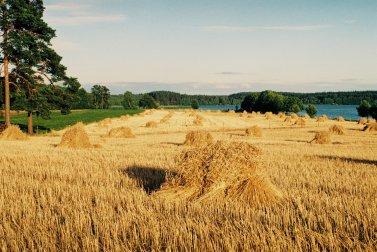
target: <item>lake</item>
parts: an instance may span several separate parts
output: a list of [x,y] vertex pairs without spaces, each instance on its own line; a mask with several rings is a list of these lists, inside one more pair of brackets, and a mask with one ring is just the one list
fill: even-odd
[[[331,118],[341,116],[349,120],[357,120],[359,117],[357,111],[357,105],[332,105],[323,104],[319,105],[316,105],[318,111],[317,115],[322,115],[324,114]],[[235,110],[237,106],[233,105],[204,105],[199,107],[202,110]],[[303,112],[300,112],[300,114],[305,114],[304,110]]]

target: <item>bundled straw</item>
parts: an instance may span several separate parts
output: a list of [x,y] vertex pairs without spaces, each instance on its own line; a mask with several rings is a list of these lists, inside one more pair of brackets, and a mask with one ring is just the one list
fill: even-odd
[[196,115],[195,120],[194,118],[193,124],[197,126],[202,126],[203,124],[203,117],[202,117],[198,115]]
[[168,114],[163,117],[160,121],[160,123],[166,123],[170,120],[173,115],[172,111],[171,113],[170,111]]
[[363,125],[367,124],[368,120],[365,118],[359,118],[358,123],[359,125]]
[[2,127],[3,129],[0,134],[0,139],[3,140],[26,140],[28,139],[27,135],[20,130],[19,126],[15,125],[12,125],[8,127]]
[[329,130],[332,133],[338,135],[343,135],[345,134],[345,130],[343,126],[339,125],[334,125],[330,127]]
[[372,123],[368,124],[364,127],[363,131],[377,131],[377,123]]
[[300,117],[301,118],[298,118],[294,124],[295,125],[302,127],[305,127],[306,126],[306,122],[304,118]]
[[345,122],[345,119],[341,116],[340,116],[335,119],[335,120],[339,122]]
[[156,128],[158,124],[156,124],[158,123],[154,121],[150,121],[148,122],[147,122],[145,126],[148,128]]
[[98,126],[101,127],[108,127],[112,122],[113,121],[109,118],[105,118],[107,119],[101,120],[102,121],[98,122]]
[[254,125],[256,126],[252,126],[251,128],[246,129],[246,131],[245,132],[247,136],[252,136],[261,137],[262,135],[262,129],[258,126]]
[[131,138],[135,137],[135,136],[132,131],[129,127],[118,127],[120,128],[115,128],[110,130],[106,135],[106,137],[115,138]]
[[90,143],[89,137],[84,128],[84,124],[82,123],[77,123],[76,125],[69,127],[63,135],[61,139],[61,141],[59,145],[60,147],[79,148],[90,148],[94,146]]
[[293,121],[292,117],[291,116],[287,116],[284,120],[285,123],[292,123]]
[[274,118],[274,117],[273,113],[269,112],[268,112],[266,113],[265,114],[265,118],[268,120],[270,120]]
[[129,115],[123,115],[119,118],[123,121],[127,121],[129,119]]
[[213,138],[211,134],[207,132],[201,131],[190,131],[186,136],[186,138],[184,144],[190,146],[198,146],[211,144],[213,142]]
[[317,118],[317,122],[324,122],[328,120],[328,119],[326,115],[323,115]]
[[310,143],[325,144],[331,143],[331,136],[330,132],[326,131],[320,131],[322,132],[317,132],[315,135],[314,139],[310,141]]
[[267,204],[276,201],[281,198],[281,194],[270,182],[264,174],[263,170],[259,163],[261,151],[250,144],[239,142],[226,143],[219,140],[219,142],[198,148],[194,148],[186,150],[177,158],[177,165],[178,175],[169,177],[157,194],[165,199],[175,199],[211,203],[219,200],[231,202],[236,201],[249,205],[254,205]]

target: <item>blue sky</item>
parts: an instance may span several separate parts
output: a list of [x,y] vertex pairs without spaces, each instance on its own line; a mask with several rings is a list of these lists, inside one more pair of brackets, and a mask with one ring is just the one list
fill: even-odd
[[105,0],[70,1],[50,0],[45,2],[46,8],[45,18],[57,31],[58,36],[54,41],[54,47],[63,57],[63,62],[69,69],[70,74],[79,78],[80,82],[87,87],[99,83],[105,84],[115,93],[121,93],[127,90],[139,93],[154,90],[168,90],[189,93],[226,94],[242,91],[256,91],[268,89],[297,92],[377,89],[377,0],[283,0],[217,0]]

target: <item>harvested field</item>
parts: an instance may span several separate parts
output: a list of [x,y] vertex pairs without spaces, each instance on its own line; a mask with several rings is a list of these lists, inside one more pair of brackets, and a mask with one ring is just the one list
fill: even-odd
[[[160,122],[169,112],[160,110],[142,116],[133,116],[125,120],[113,117],[107,127],[98,127],[97,122],[80,126],[89,139],[88,143],[80,138],[73,137],[75,143],[101,144],[101,148],[60,148],[61,137],[42,135],[30,136],[28,141],[0,140],[0,183],[1,249],[8,251],[30,250],[89,251],[97,250],[118,251],[225,251],[258,251],[263,250],[278,251],[282,250],[293,251],[375,251],[377,247],[376,233],[377,225],[377,135],[375,131],[363,131],[363,125],[347,121],[340,123],[329,120],[319,123],[314,119],[306,119],[306,127],[292,127],[279,118],[267,121],[264,115],[254,113],[250,120],[228,113],[205,113],[197,110],[196,114],[205,118],[200,130],[211,135],[214,141],[199,145],[184,145],[188,133],[199,129],[191,123],[194,118],[184,111],[175,111],[167,123],[158,125],[157,129],[144,127],[148,121]],[[326,144],[309,144],[316,132],[329,132],[329,128],[336,123],[348,130],[346,135],[331,135],[331,141]],[[104,137],[109,131],[121,127],[129,127],[136,138]],[[254,125],[263,129],[263,137],[245,137],[246,130]],[[55,133],[59,136],[72,134],[69,128]],[[180,201],[176,195],[183,195]]]

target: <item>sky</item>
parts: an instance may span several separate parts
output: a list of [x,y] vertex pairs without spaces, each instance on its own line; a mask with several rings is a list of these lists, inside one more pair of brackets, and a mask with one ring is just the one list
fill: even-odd
[[52,45],[63,58],[63,62],[68,68],[68,74],[77,77],[84,87],[89,88],[94,84],[105,84],[114,94],[129,91],[140,93],[156,90],[166,90],[192,94],[229,94],[237,92],[267,90],[303,92],[361,90],[377,90],[377,0],[205,0],[87,0],[79,1],[45,0],[45,19],[58,33]]

